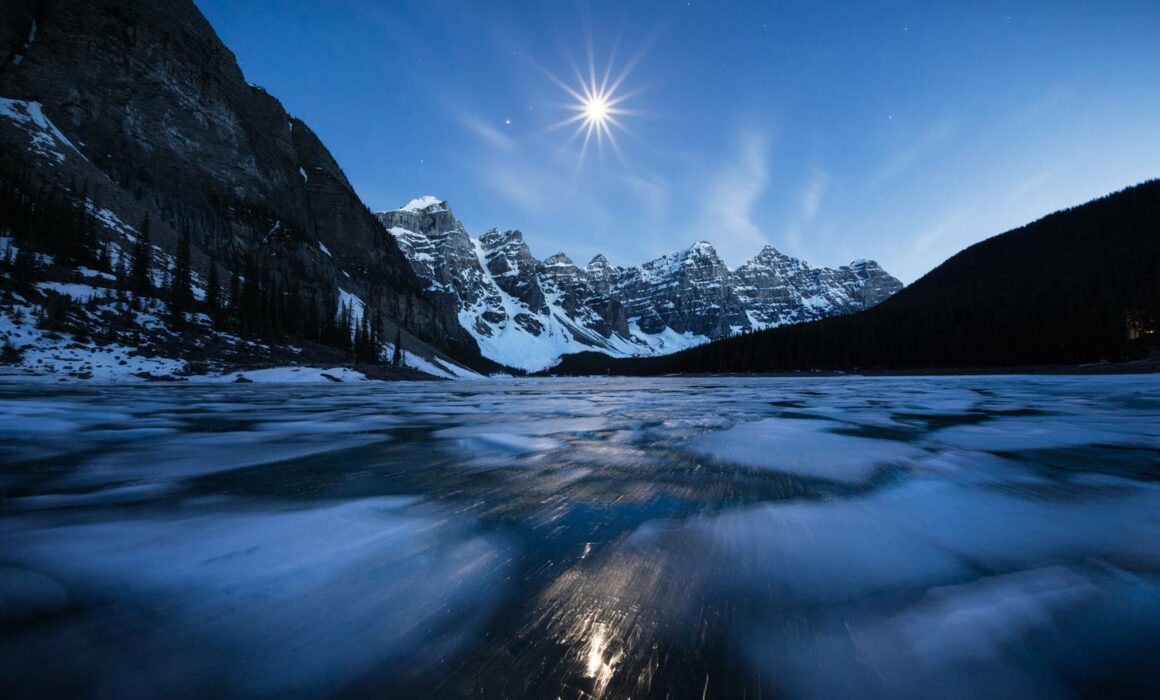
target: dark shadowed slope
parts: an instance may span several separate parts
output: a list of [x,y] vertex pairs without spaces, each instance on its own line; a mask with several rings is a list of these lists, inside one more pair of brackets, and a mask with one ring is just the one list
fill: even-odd
[[[171,254],[177,247],[178,230],[191,230],[194,272],[208,278],[211,258],[219,262],[222,282],[244,272],[248,261],[272,290],[292,290],[324,314],[344,298],[358,297],[392,330],[397,321],[417,351],[427,344],[469,364],[482,365],[475,341],[460,327],[452,300],[427,293],[394,241],[362,203],[328,150],[303,122],[288,115],[277,99],[246,81],[234,57],[190,0],[8,0],[0,17],[0,93],[14,113],[42,113],[74,148],[59,148],[59,157],[47,157],[28,146],[34,119],[0,119],[0,150],[10,170],[31,171],[34,188],[49,184],[84,191],[128,225],[137,227],[147,214],[152,218],[152,240]],[[111,227],[100,234],[125,246],[124,237]]]
[[802,369],[908,369],[1066,364],[1128,359],[1155,348],[1160,307],[1160,180],[1153,180],[1061,212],[969,247],[881,305],[858,314],[789,326],[723,340],[666,357],[612,361],[591,354],[570,357],[553,371],[560,374],[778,371]]

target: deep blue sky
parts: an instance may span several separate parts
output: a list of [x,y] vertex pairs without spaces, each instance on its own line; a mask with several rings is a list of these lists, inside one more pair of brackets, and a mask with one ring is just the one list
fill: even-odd
[[[447,200],[474,236],[492,227],[521,229],[540,258],[562,249],[581,264],[600,251],[618,264],[635,264],[704,238],[734,267],[767,243],[819,265],[839,265],[861,257],[873,258],[908,283],[967,245],[1060,208],[1160,175],[1160,3],[1155,0],[1094,2],[729,2],[393,0],[195,0],[234,52],[249,80],[264,87],[319,133],[368,205],[377,210],[401,206],[414,196],[433,194]],[[574,66],[586,71],[589,44],[599,73],[611,61],[614,75],[631,66],[619,93],[636,93],[621,105],[640,113],[622,120],[632,133],[615,132],[621,153],[591,146],[583,162],[571,129],[547,130],[569,116],[572,99],[552,77],[578,87]]]

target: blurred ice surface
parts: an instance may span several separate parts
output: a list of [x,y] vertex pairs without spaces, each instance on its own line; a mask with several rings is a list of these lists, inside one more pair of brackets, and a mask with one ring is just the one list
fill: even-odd
[[0,385],[0,684],[6,697],[372,696],[377,697],[917,697],[1160,697],[1160,376],[1130,377],[738,378],[598,379],[295,386]]
[[845,482],[861,482],[867,480],[879,466],[904,463],[925,454],[923,450],[899,441],[843,435],[832,431],[843,425],[832,421],[770,419],[745,423],[727,430],[710,433],[693,443],[693,450],[724,460],[805,476]]
[[1160,449],[1160,428],[1123,421],[1108,417],[1091,416],[1068,420],[1039,417],[1005,417],[1001,420],[975,425],[962,425],[939,431],[935,437],[940,443],[951,446],[999,451],[1062,448],[1084,445],[1125,445],[1140,444]]
[[[86,612],[49,628],[65,647],[50,668],[36,665],[43,640],[0,646],[8,675],[17,664],[26,682],[35,679],[45,689],[55,688],[53,675],[75,673],[78,686],[104,688],[112,696],[196,696],[208,693],[253,696],[317,693],[337,688],[392,661],[408,671],[432,665],[473,638],[499,596],[497,588],[513,555],[511,542],[468,525],[451,523],[412,507],[411,498],[356,501],[306,509],[236,510],[227,502],[154,517],[123,517],[101,522],[51,523],[38,519],[8,521],[4,529],[5,555],[34,570],[50,572],[53,579],[25,570],[0,570],[0,593],[11,616],[16,605],[34,606],[34,613],[55,605],[66,588]],[[78,638],[101,640],[101,646],[69,643]]]

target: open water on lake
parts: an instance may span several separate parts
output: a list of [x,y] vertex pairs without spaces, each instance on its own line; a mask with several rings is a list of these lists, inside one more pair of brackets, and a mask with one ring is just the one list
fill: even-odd
[[1160,377],[1005,377],[596,379],[304,386],[0,384],[0,685],[4,697],[474,697],[479,698],[1158,697],[1160,679]]

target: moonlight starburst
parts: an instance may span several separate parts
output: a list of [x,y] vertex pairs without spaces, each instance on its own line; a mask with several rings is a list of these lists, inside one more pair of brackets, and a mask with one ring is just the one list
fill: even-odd
[[618,93],[629,72],[627,67],[615,79],[611,78],[611,60],[602,77],[598,78],[590,55],[587,78],[577,68],[575,74],[580,87],[573,87],[554,77],[552,78],[576,101],[565,106],[575,114],[551,127],[560,128],[575,124],[574,140],[583,136],[580,158],[582,162],[590,144],[594,139],[601,151],[606,140],[619,157],[620,151],[613,130],[629,131],[619,118],[634,113],[624,108],[622,103],[634,93]]

